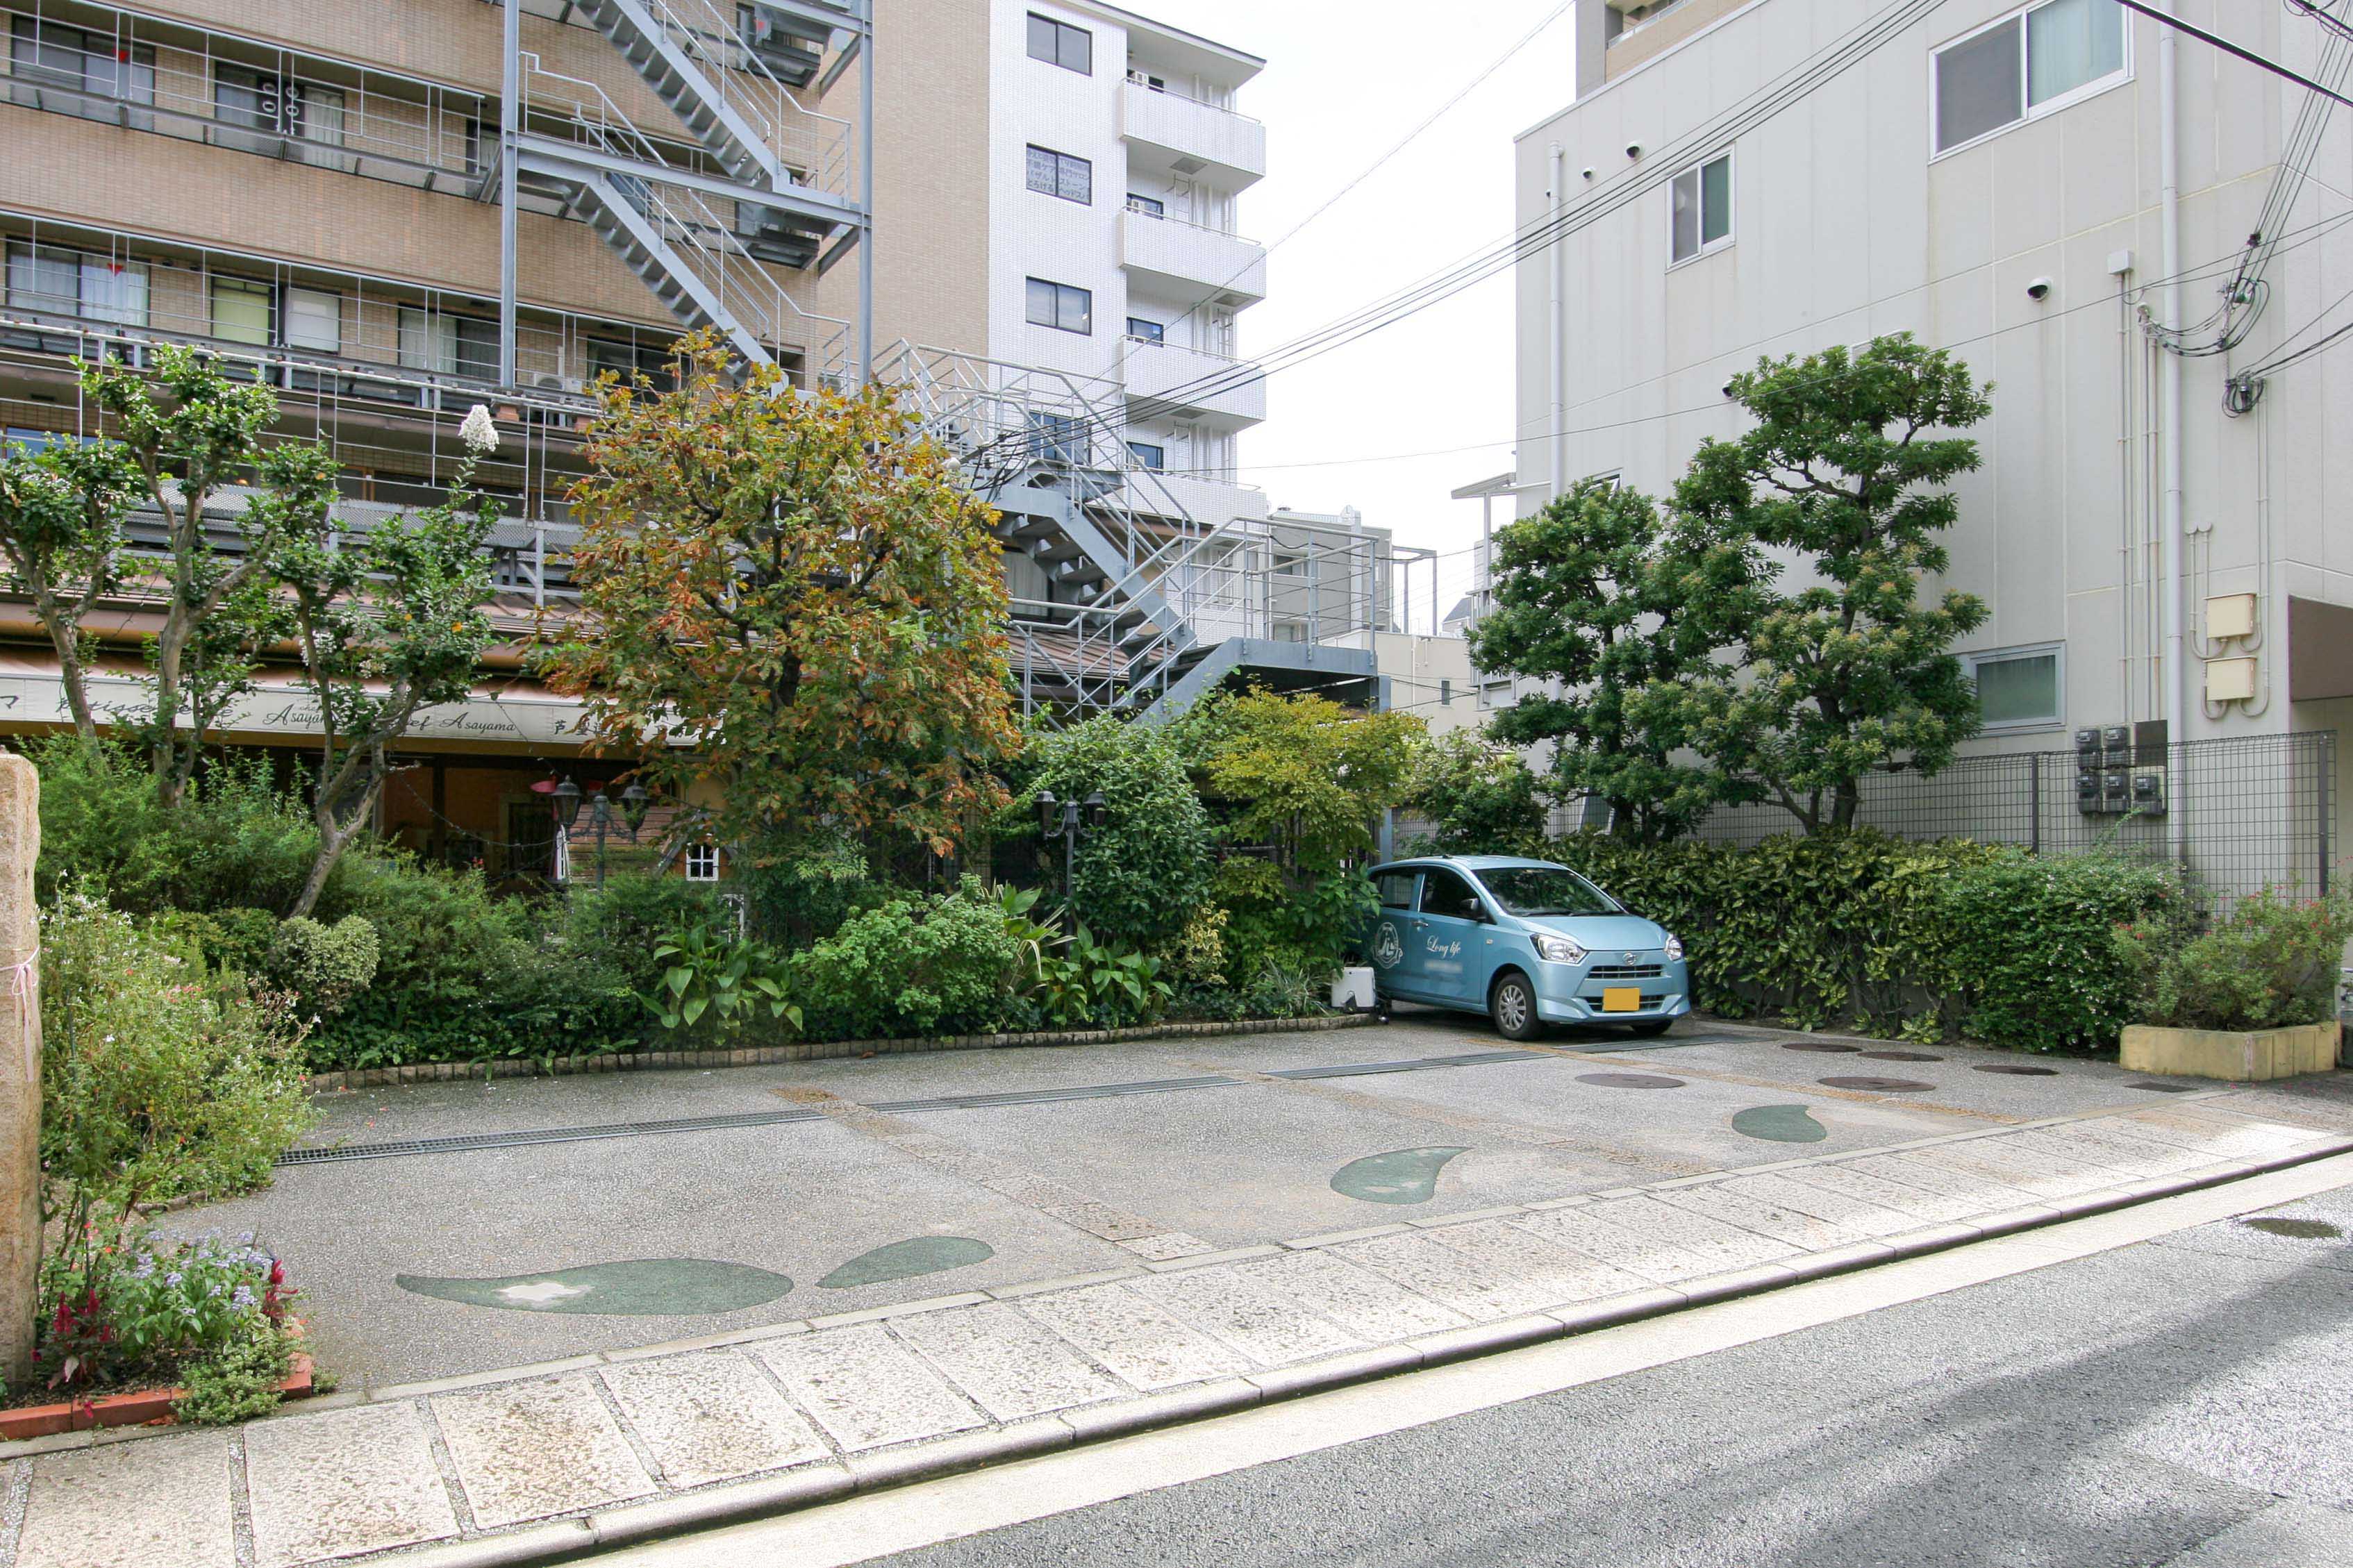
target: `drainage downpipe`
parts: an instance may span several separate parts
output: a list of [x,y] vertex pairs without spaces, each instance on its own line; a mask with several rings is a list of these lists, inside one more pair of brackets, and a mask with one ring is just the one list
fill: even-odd
[[1567,433],[1565,427],[1565,329],[1566,248],[1560,234],[1559,221],[1565,203],[1565,148],[1556,141],[1549,144],[1550,209],[1548,268],[1549,281],[1548,347],[1551,496],[1557,498],[1567,492]]
[[[2161,350],[2162,494],[2160,574],[2163,585],[2161,625],[2164,642],[2164,709],[2168,743],[2178,747],[2189,740],[2187,722],[2188,679],[2183,604],[2183,361],[2177,342]],[[2161,262],[2165,282],[2162,308],[2166,329],[2177,333],[2184,324],[2181,287],[2177,33],[2172,26],[2161,24],[2157,26],[2158,53]],[[2184,802],[2179,797],[2183,781],[2178,772],[2168,780],[2169,836],[2177,860],[2186,853]]]

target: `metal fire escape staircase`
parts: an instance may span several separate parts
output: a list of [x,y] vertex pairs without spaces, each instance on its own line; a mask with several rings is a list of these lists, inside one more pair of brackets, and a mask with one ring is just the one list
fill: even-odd
[[860,239],[868,217],[852,197],[849,123],[805,110],[790,89],[815,79],[828,43],[840,45],[828,84],[857,49],[870,46],[860,7],[835,0],[772,0],[740,7],[723,0],[518,0],[536,16],[592,27],[605,37],[689,132],[691,142],[665,142],[636,124],[598,85],[547,69],[534,53],[520,61],[522,128],[517,139],[517,182],[536,207],[583,218],[685,327],[717,329],[738,356],[754,364],[775,362],[774,344],[800,344],[807,370],[818,375],[846,373],[849,351],[848,324],[801,310],[767,268],[826,270]]

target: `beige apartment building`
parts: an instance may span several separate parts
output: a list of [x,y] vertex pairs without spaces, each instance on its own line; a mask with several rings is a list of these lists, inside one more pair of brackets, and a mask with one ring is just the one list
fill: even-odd
[[[898,384],[944,441],[997,453],[1013,429],[1018,460],[975,471],[1002,510],[1018,669],[1028,702],[1136,708],[1260,667],[1279,679],[1374,685],[1368,654],[1287,641],[1292,578],[1334,549],[1369,582],[1365,538],[1278,550],[1262,495],[1234,481],[1232,436],[1264,416],[1263,378],[1234,353],[1233,319],[1265,293],[1263,251],[1234,231],[1238,195],[1264,173],[1264,129],[1233,106],[1261,60],[1112,6],[1045,0],[398,0],[362,7],[220,0],[5,0],[10,50],[0,100],[1,427],[18,447],[100,435],[69,363],[108,353],[137,363],[161,342],[195,343],[280,392],[282,437],[324,439],[343,465],[348,526],[436,498],[456,462],[458,424],[477,402],[493,409],[501,445],[480,476],[509,509],[494,538],[503,669],[467,703],[427,715],[386,796],[385,826],[423,848],[527,877],[552,859],[543,789],[561,772],[595,789],[610,770],[576,753],[577,711],[523,674],[519,643],[537,618],[567,604],[565,494],[600,374],[660,373],[681,329],[705,326],[803,384]],[[0,605],[0,731],[39,731],[64,719],[54,668],[25,608]],[[277,675],[224,731],[230,742],[298,749],[312,720]],[[152,604],[109,606],[99,701],[128,702]],[[232,488],[218,501],[224,540],[244,499]]]

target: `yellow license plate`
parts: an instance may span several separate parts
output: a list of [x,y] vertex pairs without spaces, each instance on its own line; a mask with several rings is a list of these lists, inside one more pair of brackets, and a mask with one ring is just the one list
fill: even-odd
[[1639,987],[1606,987],[1602,994],[1602,1010],[1606,1013],[1634,1012],[1641,1010],[1641,1001]]

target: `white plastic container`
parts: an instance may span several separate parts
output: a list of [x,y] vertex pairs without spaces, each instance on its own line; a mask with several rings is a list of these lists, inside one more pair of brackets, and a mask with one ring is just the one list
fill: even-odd
[[1374,979],[1374,970],[1370,966],[1345,967],[1333,983],[1331,1003],[1334,1007],[1353,1011],[1372,1011],[1377,1006]]

